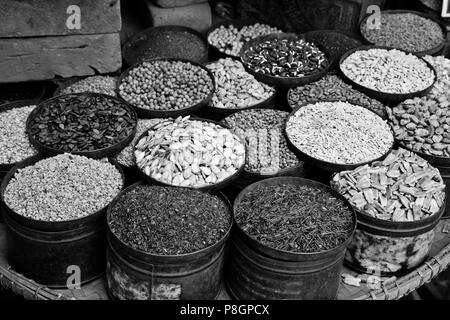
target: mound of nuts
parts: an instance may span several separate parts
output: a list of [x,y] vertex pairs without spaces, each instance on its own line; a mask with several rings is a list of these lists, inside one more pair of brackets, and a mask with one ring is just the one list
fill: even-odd
[[27,106],[10,109],[6,111],[0,112],[0,159],[0,164],[13,164],[24,160],[29,157],[36,155],[39,152],[31,145],[26,132],[26,121],[31,112],[35,109],[36,105]]
[[419,52],[432,49],[444,42],[444,34],[439,24],[432,20],[413,13],[382,13],[380,19],[381,24],[379,28],[369,29],[366,23],[361,26],[361,31],[364,37],[373,44],[401,49],[410,52]]
[[61,94],[81,93],[86,92],[90,92],[106,94],[112,96],[117,96],[116,92],[117,82],[118,78],[109,76],[91,76],[93,77],[88,77],[84,79],[80,80],[61,90]]
[[318,72],[323,70],[330,65],[330,62],[324,53],[315,44],[307,42],[304,38],[292,39],[275,39],[265,41],[250,47],[244,52],[242,60],[248,67],[258,73],[276,77],[304,77]]
[[211,32],[208,37],[209,44],[215,47],[225,54],[236,57],[238,56],[244,44],[250,40],[261,36],[276,33],[281,33],[282,31],[275,27],[272,27],[266,24],[256,23],[256,24],[244,26],[240,29],[232,25],[226,26],[228,27],[222,25]]
[[267,109],[252,109],[238,112],[224,119],[224,123],[231,127],[237,135],[246,139],[247,155],[245,167],[246,171],[264,174],[276,174],[281,170],[299,165],[299,161],[295,155],[288,149],[285,138],[283,133],[285,122],[290,113],[282,111]]
[[216,90],[210,103],[210,105],[217,108],[230,109],[240,109],[253,106],[270,98],[275,92],[274,88],[258,81],[250,74],[246,72],[244,67],[241,62],[229,58],[221,59],[219,61],[208,64],[207,67],[213,74],[215,78]]
[[392,109],[388,108],[388,117],[396,139],[405,146],[410,149],[417,152],[421,152],[431,156],[445,157],[450,158],[450,60],[443,57],[425,57],[436,68],[438,75],[437,81],[431,92],[425,97],[410,99],[405,101]]
[[333,164],[352,165],[373,161],[385,155],[391,148],[394,142],[394,137],[387,123],[379,116],[363,107],[345,102],[320,102],[299,108],[288,120],[286,126],[286,133],[289,140],[297,149],[313,158]]
[[419,221],[438,213],[445,203],[445,185],[438,169],[434,168],[425,160],[413,153],[403,149],[393,151],[382,161],[360,167],[354,170],[339,173],[334,176],[331,183],[332,187],[346,197],[356,209],[377,219],[399,222]]
[[188,62],[165,60],[153,60],[144,62],[135,67],[124,77],[119,85],[119,92],[121,97],[129,103],[139,108],[153,110],[177,110],[189,108],[207,99],[214,89],[213,81],[207,71],[201,67]]
[[135,157],[138,168],[148,176],[157,181],[174,186],[197,188],[205,187],[219,183],[235,174],[243,167],[245,160],[245,147],[240,138],[227,129],[214,123],[197,120],[191,120],[189,116],[184,118],[168,119],[152,128],[135,146]]
[[311,103],[319,101],[350,101],[367,108],[373,111],[383,118],[387,117],[386,116],[385,106],[377,100],[371,98],[355,89],[350,85],[346,83],[339,77],[337,75],[329,74],[318,81],[291,89],[288,97],[289,103],[293,109],[307,103]]
[[358,50],[347,57],[340,66],[342,71],[349,79],[362,86],[382,93],[399,94],[405,94],[418,92],[426,89],[433,85],[435,79],[435,75],[432,69],[427,65],[425,61],[412,54],[408,54],[404,52],[394,49],[390,50],[382,49]]

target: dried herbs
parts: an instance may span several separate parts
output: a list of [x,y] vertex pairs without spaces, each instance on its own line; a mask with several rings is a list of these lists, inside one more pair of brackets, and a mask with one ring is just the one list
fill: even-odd
[[126,139],[132,135],[137,123],[136,115],[131,110],[118,100],[104,95],[81,93],[83,94],[74,94],[56,97],[41,104],[31,121],[31,134],[34,139],[47,147],[68,152],[78,152],[93,151],[110,147]]
[[119,239],[135,249],[151,254],[166,255],[176,255],[192,253],[206,248],[215,244],[227,234],[231,224],[231,216],[230,211],[226,203],[218,197],[200,191],[178,188],[173,188],[143,185],[139,185],[120,196],[116,203],[112,208],[108,223],[112,231]]
[[245,194],[241,201],[236,205],[235,220],[244,232],[261,243],[275,249],[299,253],[315,253],[335,248],[345,242],[351,235],[354,225],[351,211],[342,200],[336,198],[323,188],[312,186],[288,184],[272,185],[264,185],[260,184],[254,189]]

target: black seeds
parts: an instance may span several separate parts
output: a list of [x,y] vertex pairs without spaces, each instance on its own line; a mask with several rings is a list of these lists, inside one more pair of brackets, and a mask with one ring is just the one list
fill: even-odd
[[235,214],[236,222],[248,235],[271,248],[298,253],[316,253],[334,248],[342,244],[351,234],[353,227],[352,214],[344,202],[332,196],[325,190],[309,186],[298,186],[291,184],[265,186],[261,185],[244,196],[238,205]]
[[71,94],[69,95],[61,96],[43,103],[35,115],[31,123],[31,134],[35,140],[48,147],[69,152],[81,152],[98,150],[112,146],[122,141],[131,135],[136,125],[137,120],[134,114],[126,108],[120,101],[102,95],[80,94]]
[[177,255],[191,253],[204,249],[216,243],[225,236],[231,224],[231,216],[228,206],[222,200],[215,196],[195,190],[150,186],[141,185],[122,195],[112,209],[109,224],[112,231],[118,238],[135,249],[152,254],[165,255]]

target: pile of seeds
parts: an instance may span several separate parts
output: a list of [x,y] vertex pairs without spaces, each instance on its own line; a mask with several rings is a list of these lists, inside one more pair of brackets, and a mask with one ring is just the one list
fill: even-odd
[[112,208],[108,223],[112,231],[119,239],[135,249],[151,254],[166,255],[178,255],[192,253],[206,248],[215,244],[225,236],[231,225],[231,219],[230,210],[223,200],[213,195],[195,190],[144,185],[140,185],[120,196],[120,197]]
[[223,25],[211,32],[208,37],[209,44],[215,47],[225,54],[236,57],[239,56],[241,50],[244,44],[250,40],[258,37],[274,33],[281,33],[282,31],[275,27],[271,27],[267,25],[259,23],[255,23],[257,24],[245,26],[240,29],[232,25],[227,27]]
[[311,103],[319,101],[346,101],[353,102],[373,111],[385,119],[386,113],[385,106],[380,102],[365,95],[352,87],[351,85],[347,84],[340,78],[336,75],[330,74],[315,82],[289,90],[288,100],[292,108],[298,107],[306,103]]
[[13,164],[22,161],[27,158],[37,154],[37,150],[31,145],[26,132],[26,122],[29,115],[36,107],[35,105],[15,108],[6,111],[0,112],[0,159],[0,164]]
[[4,195],[5,203],[16,213],[31,219],[51,222],[66,221],[82,218],[93,214],[106,207],[120,191],[123,185],[122,176],[115,166],[105,161],[99,161],[80,156],[68,154],[64,154],[51,158],[41,160],[33,165],[18,170],[8,184]]
[[278,39],[267,40],[249,48],[244,52],[243,61],[248,67],[256,72],[266,75],[277,77],[304,77],[321,71],[328,67],[330,63],[324,53],[314,44],[308,42],[301,38],[296,40]]
[[207,67],[213,74],[215,78],[216,89],[210,104],[216,108],[231,109],[239,109],[253,106],[270,98],[275,93],[275,89],[265,84],[259,82],[250,74],[246,72],[244,67],[241,62],[228,58],[226,59],[221,59],[216,62],[208,64]]
[[401,222],[422,220],[435,214],[441,209],[445,202],[445,185],[438,169],[434,168],[426,161],[415,154],[404,149],[400,149],[391,152],[384,161],[360,167],[352,171],[343,172],[334,176],[331,183],[333,188],[346,197],[355,208],[362,212],[378,219]]
[[450,157],[450,60],[443,57],[425,57],[436,69],[438,74],[437,81],[431,92],[425,97],[410,99],[391,109],[388,109],[389,120],[397,140],[413,151],[422,152],[430,156]]
[[245,168],[246,171],[264,174],[275,174],[281,170],[295,166],[299,164],[297,157],[288,149],[283,132],[285,123],[290,113],[277,110],[265,109],[252,109],[238,112],[224,119],[225,124],[232,128],[236,134],[241,137],[245,138],[247,153]]
[[104,96],[87,93],[59,96],[50,100],[41,105],[31,121],[31,134],[34,139],[47,147],[68,152],[78,152],[93,151],[110,147],[126,139],[132,135],[136,126],[137,119],[135,115],[131,110],[118,100]]
[[443,0],[420,0],[420,2],[429,8],[435,11],[436,11],[440,12],[442,8]]
[[169,119],[157,125],[148,131],[148,135],[142,138],[137,144],[135,150],[136,164],[145,174],[153,179],[170,185],[183,187],[200,188],[219,183],[233,175],[245,164],[245,147],[241,140],[229,130],[213,123],[194,120],[190,120],[188,116],[184,118],[180,117],[174,120]]
[[407,54],[401,51],[394,49],[390,50],[380,49],[371,49],[369,50],[360,50],[350,55],[341,65],[342,72],[351,80],[360,85],[370,89],[385,93],[398,94],[404,94],[418,92],[426,89],[432,85],[435,79],[434,71],[421,59],[411,54]]
[[155,28],[152,32],[146,32],[145,35],[140,36],[138,40],[133,43],[125,44],[125,59],[132,64],[138,63],[146,60],[158,58],[167,58],[184,59],[201,63],[205,62],[205,57],[207,60],[207,51],[208,51],[206,43],[202,38],[191,32],[176,30],[159,30],[159,28]]
[[134,157],[133,153],[135,144],[139,138],[144,132],[164,120],[162,119],[138,119],[136,130],[136,134],[132,142],[117,155],[116,158],[119,163],[124,166],[130,167],[134,166]]
[[432,49],[442,44],[445,40],[443,32],[439,24],[431,20],[413,13],[381,13],[381,24],[379,28],[373,29],[369,29],[366,23],[361,26],[361,31],[364,37],[370,42],[377,45],[391,47],[401,49],[410,52],[419,52]]
[[100,93],[112,96],[116,96],[117,77],[105,76],[93,76],[78,81],[65,88],[61,90],[61,94],[67,94],[89,92]]
[[362,107],[344,102],[321,102],[302,107],[287,120],[286,131],[288,138],[294,146],[304,153],[316,159],[336,164],[357,164],[375,160],[386,154],[392,146],[394,141],[393,135],[387,123],[374,113]]
[[315,31],[307,35],[307,39],[324,47],[329,53],[333,62],[333,65],[338,64],[342,56],[348,51],[355,48],[364,45],[360,40],[339,32],[320,31],[322,32]]
[[129,103],[140,108],[154,110],[178,110],[188,108],[197,104],[206,99],[214,89],[213,81],[207,71],[199,66],[187,62],[158,60],[154,61],[144,62],[131,70],[127,76],[123,79],[119,86],[120,96]]
[[250,236],[270,248],[298,253],[315,253],[332,249],[344,243],[351,235],[354,224],[351,211],[342,200],[336,198],[326,190],[311,186],[300,186],[292,184],[283,184],[279,185],[260,185],[245,195],[237,205],[235,213],[235,220],[242,230]]

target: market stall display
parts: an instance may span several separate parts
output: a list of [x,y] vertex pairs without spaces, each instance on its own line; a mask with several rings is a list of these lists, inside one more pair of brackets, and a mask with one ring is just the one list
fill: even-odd
[[314,104],[307,104],[294,110],[287,121],[286,126],[286,135],[288,142],[293,148],[294,152],[298,154],[299,158],[327,171],[335,172],[352,169],[364,164],[384,158],[392,149],[394,142],[394,137],[387,123],[379,116],[363,107],[346,102],[318,102]]
[[168,117],[175,117],[189,115],[207,105],[211,100],[213,96],[215,88],[215,84],[214,77],[211,72],[202,65],[186,60],[161,58],[142,62],[126,70],[121,76],[118,83],[118,92],[120,97],[135,108],[139,116],[143,118]]
[[384,104],[383,104],[377,100],[371,98],[355,89],[350,85],[344,82],[338,75],[332,74],[328,74],[323,78],[315,82],[294,88],[289,89],[287,98],[289,105],[292,110],[305,104],[306,103],[313,103],[321,101],[347,101],[355,103],[373,111],[383,118],[386,118],[386,112]]
[[356,89],[366,94],[370,97],[386,103],[397,103],[413,97],[422,96],[426,95],[432,88],[436,80],[436,72],[432,66],[424,60],[412,54],[396,49],[392,49],[385,47],[367,46],[351,50],[342,57],[340,63],[340,71],[345,80],[352,84]]
[[76,93],[91,92],[104,94],[112,96],[117,96],[116,90],[118,77],[108,76],[93,76],[79,79],[81,78],[74,78],[66,81],[61,84],[54,92],[54,96]]
[[225,117],[243,109],[256,108],[273,107],[275,103],[275,88],[272,87],[258,81],[252,75],[247,72],[241,62],[226,57],[215,62],[208,63],[206,66],[214,75],[216,87],[215,92],[210,102],[207,107],[200,111],[200,115],[215,120],[221,120]]
[[367,23],[368,17],[361,22],[360,29],[362,36],[371,44],[401,49],[420,56],[428,54],[432,55],[440,52],[444,47],[447,34],[447,29],[437,20],[430,16],[420,12],[404,10],[387,10],[381,12],[380,19],[380,26],[377,28],[370,28]]
[[341,172],[333,177],[331,184],[333,188],[347,198],[358,214],[358,227],[353,242],[349,245],[347,260],[354,266],[370,273],[391,274],[408,271],[422,263],[429,251],[433,242],[434,234],[434,228],[443,214],[446,200],[446,188],[438,169],[434,168],[426,161],[413,153],[403,149],[399,149],[391,152],[383,161],[360,167],[352,171]]
[[137,117],[134,110],[121,101],[113,97],[95,93],[81,93],[58,96],[43,102],[31,113],[27,121],[27,130],[30,141],[41,153],[52,155],[67,152],[98,158],[106,157],[121,151],[135,136]]
[[283,132],[285,123],[289,115],[288,112],[270,109],[252,109],[238,112],[224,119],[223,123],[227,125],[239,136],[245,140],[246,148],[247,152],[245,165],[243,173],[233,184],[242,188],[248,186],[254,182],[275,176],[302,176],[303,170],[303,163],[299,161],[295,155],[287,146],[286,140]]
[[315,81],[326,75],[331,63],[329,53],[315,44],[306,41],[303,36],[290,33],[282,33],[264,36],[248,41],[241,50],[241,59],[247,71],[256,77],[256,79],[267,84],[280,87],[291,87]]
[[233,20],[219,23],[211,27],[207,34],[208,42],[213,51],[213,56],[219,58],[228,57],[235,58],[239,58],[239,56],[244,44],[249,41],[258,37],[276,33],[280,33],[283,31],[277,27],[271,26],[257,21],[251,20]]
[[123,173],[115,161],[97,160],[70,154],[62,154],[51,158],[43,159],[39,157],[30,158],[16,165],[5,177],[1,186],[1,198],[6,208],[4,217],[7,226],[8,246],[8,258],[14,269],[46,286],[67,287],[67,270],[69,266],[76,265],[82,269],[81,282],[85,283],[99,277],[104,273],[105,229],[104,220],[107,206],[123,187]]
[[[231,230],[232,223],[230,205],[220,197],[196,190],[154,186],[138,183],[125,190],[111,205],[108,211],[108,236],[109,240],[107,277],[108,290],[113,297],[120,299],[215,299],[220,292],[224,255],[224,247]],[[150,274],[153,281],[147,281]]]
[[146,60],[158,58],[165,58],[184,59],[200,63],[205,63],[208,59],[208,43],[200,33],[193,29],[181,26],[174,26],[161,26],[148,28],[134,35],[123,45],[122,52],[123,58],[128,65],[131,66]]
[[244,167],[246,150],[243,141],[230,130],[223,125],[212,121],[179,117],[175,119],[167,119],[148,130],[137,141],[134,152],[136,165],[145,179],[150,182],[173,186],[212,190],[216,190],[224,187],[238,177]]
[[345,250],[352,237],[356,227],[356,216],[347,201],[340,195],[323,184],[305,179],[289,177],[279,177],[261,181],[249,186],[242,191],[234,202],[233,214],[236,225],[236,231],[232,237],[226,284],[232,296],[239,299],[334,299],[337,293]]

